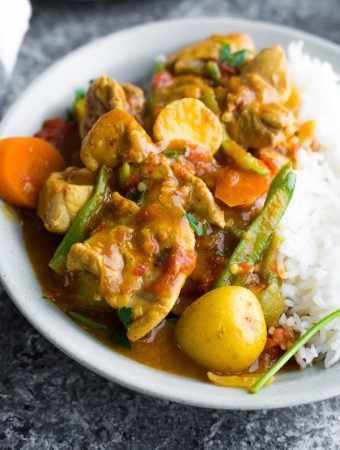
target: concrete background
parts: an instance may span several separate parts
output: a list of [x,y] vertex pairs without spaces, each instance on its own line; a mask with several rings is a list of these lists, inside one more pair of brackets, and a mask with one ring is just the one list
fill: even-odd
[[[32,450],[58,449],[234,449],[238,450],[247,449],[340,449],[340,426],[338,418],[340,398],[309,405],[282,410],[249,412],[224,412],[187,407],[151,398],[135,393],[103,379],[78,365],[55,348],[36,332],[11,303],[6,294],[2,290],[0,301],[0,448]],[[33,1],[34,13],[29,33],[25,39],[6,100],[2,106],[3,111],[38,74],[56,60],[80,45],[98,36],[140,23],[167,18],[190,16],[229,15],[265,20],[306,30],[340,43],[340,0],[252,0],[186,0],[54,1]]]

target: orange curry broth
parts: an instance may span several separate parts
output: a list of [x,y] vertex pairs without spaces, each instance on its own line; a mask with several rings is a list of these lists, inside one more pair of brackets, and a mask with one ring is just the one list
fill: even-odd
[[[100,311],[86,307],[82,303],[81,295],[77,291],[77,274],[71,272],[60,278],[47,266],[59,242],[61,237],[46,231],[40,219],[33,213],[21,210],[20,214],[24,241],[35,273],[41,285],[44,296],[55,304],[64,312],[69,315],[70,311],[80,312],[113,327],[119,326],[115,311],[109,307],[104,311]],[[114,350],[138,362],[156,369],[180,375],[203,380],[207,380],[206,370],[189,359],[176,344],[173,334],[175,321],[170,319],[163,322],[157,327],[144,339],[134,342],[131,349],[127,349],[102,333],[87,329],[96,338]],[[179,300],[173,309],[174,313],[179,315],[196,299],[211,289],[218,276],[225,264],[225,258],[216,254],[217,249],[221,251],[225,248],[232,250],[237,244],[234,232],[229,228],[223,231],[215,227],[211,227],[209,234],[200,238],[196,237],[197,264],[194,271],[183,286]],[[186,143],[189,147],[187,156],[180,163],[193,167],[198,175],[212,189],[220,172],[226,164],[223,156],[214,160],[198,147]],[[224,203],[217,200],[220,206],[225,212],[226,222],[239,229],[246,227],[257,214],[254,207],[242,208],[229,208]],[[61,130],[64,139],[56,143],[68,161],[74,163],[79,152],[79,142],[74,137],[74,129],[68,127],[67,132]],[[283,353],[277,346],[265,351],[249,370],[263,372]],[[44,123],[43,131],[46,132],[46,123],[48,132],[52,125],[51,135],[55,134],[54,125],[59,132],[61,124],[55,118]],[[183,149],[184,142],[174,141],[166,150]],[[105,220],[105,216],[99,220]]]

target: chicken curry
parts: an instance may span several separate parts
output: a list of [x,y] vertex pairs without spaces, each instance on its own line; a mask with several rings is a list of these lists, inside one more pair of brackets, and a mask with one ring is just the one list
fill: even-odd
[[[45,172],[38,164],[34,173],[21,180],[21,191],[6,183],[0,186],[0,196],[14,205],[35,210],[21,209],[23,232],[28,251],[45,296],[54,302],[73,320],[107,344],[129,357],[153,367],[183,375],[207,379],[226,386],[246,386],[273,364],[295,339],[291,329],[279,326],[279,319],[286,306],[280,287],[284,270],[277,256],[281,243],[279,224],[293,194],[295,183],[294,165],[296,152],[302,141],[313,140],[313,124],[298,122],[299,94],[291,82],[284,50],[279,44],[256,53],[251,37],[241,34],[215,35],[182,49],[165,59],[156,61],[147,97],[140,87],[104,76],[90,82],[87,92],[78,91],[69,120],[59,118],[47,119],[34,138],[30,138],[31,154],[44,160]],[[20,138],[9,138],[0,143],[19,154]]]

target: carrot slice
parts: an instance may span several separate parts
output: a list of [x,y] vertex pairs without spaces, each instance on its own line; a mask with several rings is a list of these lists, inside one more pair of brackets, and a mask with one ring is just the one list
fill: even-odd
[[228,167],[229,168],[222,169],[217,179],[215,194],[216,198],[222,201],[231,207],[240,206],[250,206],[268,190],[271,182],[271,176],[262,176],[257,174],[252,171],[236,169]]
[[211,153],[215,153],[221,145],[222,139],[222,126],[217,116],[199,100],[192,98],[185,98],[173,101],[163,108],[156,119],[153,129],[155,139],[159,141],[163,140],[168,141],[183,139],[197,144],[209,149]]
[[0,197],[12,205],[31,208],[35,208],[38,200],[39,193],[44,183],[50,174],[54,171],[62,170],[65,165],[62,157],[53,145],[42,139],[35,137],[20,137],[16,138],[8,138],[0,140]]

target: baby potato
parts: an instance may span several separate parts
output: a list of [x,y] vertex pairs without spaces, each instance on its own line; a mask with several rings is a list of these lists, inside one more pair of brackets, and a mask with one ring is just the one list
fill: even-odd
[[178,344],[187,355],[200,365],[212,371],[217,371],[227,373],[236,373],[249,368],[262,352],[266,341],[266,324],[260,304],[255,295],[248,289],[236,286],[227,286],[210,291],[197,300],[186,309],[179,319],[175,329],[175,338]]
[[217,151],[221,144],[222,140],[222,126],[220,121],[216,115],[199,100],[192,98],[184,98],[170,103],[161,110],[154,124],[153,131],[155,139],[159,141],[163,140],[168,141],[183,139],[197,144],[207,148],[213,153]]

